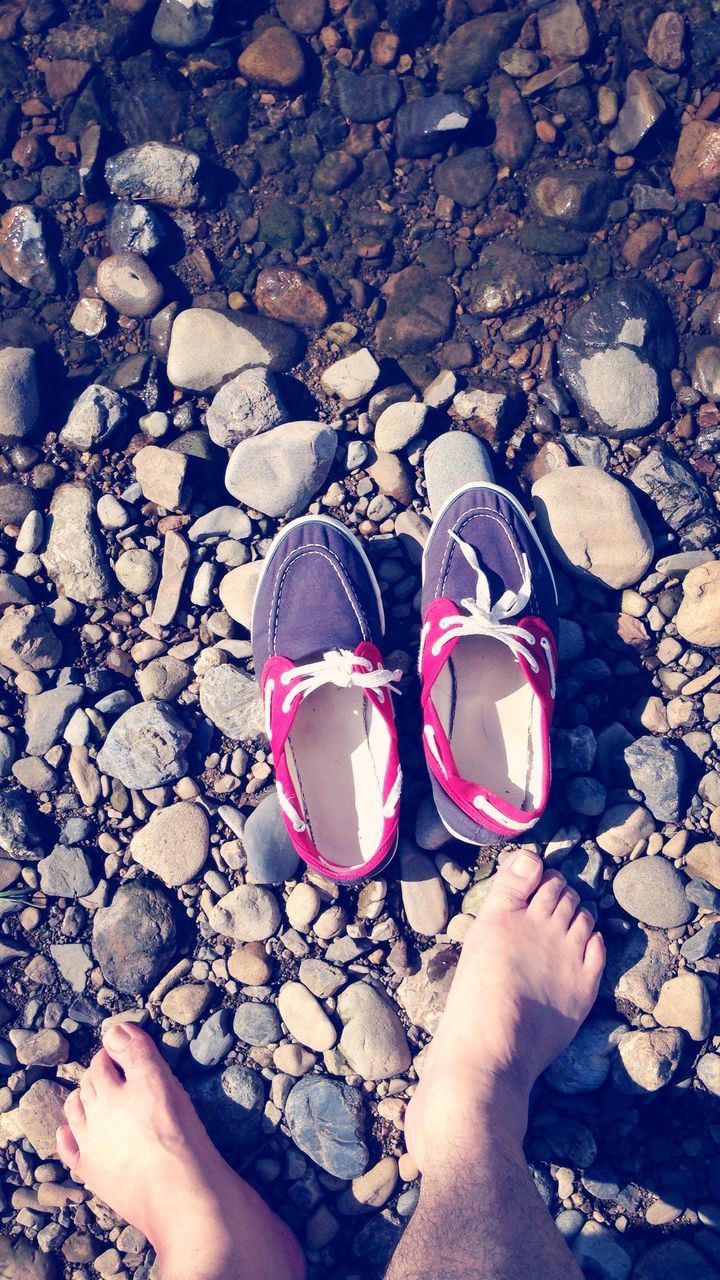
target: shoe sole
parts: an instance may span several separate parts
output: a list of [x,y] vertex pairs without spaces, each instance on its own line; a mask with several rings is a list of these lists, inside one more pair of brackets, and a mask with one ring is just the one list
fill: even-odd
[[[542,557],[548,571],[552,585],[556,603],[558,603],[558,592],[554,574],[547,554],[527,513],[515,496],[502,486],[489,482],[474,482],[460,487],[447,497],[433,521],[433,527],[438,524],[451,504],[460,496],[471,491],[487,491],[500,494],[520,517]],[[493,846],[479,843],[461,835],[452,828],[440,811],[436,803],[435,807],[442,823],[451,836],[461,842],[477,848],[485,848]],[[426,556],[432,533],[432,527],[423,553],[421,566],[423,587],[425,580]],[[513,841],[513,835],[499,835],[499,840],[504,842]],[[516,838],[527,833],[516,833]]]
[[558,591],[553,571],[546,551],[527,513],[519,501],[510,491],[499,485],[489,482],[475,482],[459,487],[446,499],[437,515],[433,520],[427,543],[423,550],[422,563],[422,582],[424,587],[426,557],[429,544],[432,537],[433,528],[437,525],[449,507],[457,497],[472,491],[485,491],[497,493],[506,500],[521,519],[542,557],[548,571],[553,588],[556,605],[558,601]]
[[380,586],[368,557],[359,539],[335,518],[323,515],[309,515],[296,518],[291,521],[276,535],[264,561],[256,588],[251,621],[251,637],[254,633],[255,615],[255,605],[260,587],[270,567],[271,563],[289,532],[301,526],[311,523],[323,524],[342,534],[359,555],[367,571],[377,602],[382,636],[385,636],[386,621]]

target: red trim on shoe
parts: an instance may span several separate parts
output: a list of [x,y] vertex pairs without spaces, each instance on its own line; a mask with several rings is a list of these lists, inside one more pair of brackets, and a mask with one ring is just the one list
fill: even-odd
[[460,640],[446,638],[439,652],[434,652],[434,644],[446,634],[440,624],[445,618],[458,615],[458,608],[451,600],[440,598],[432,602],[426,612],[422,630],[419,664],[422,685],[421,702],[423,717],[423,746],[428,768],[441,787],[464,814],[494,833],[508,837],[520,835],[536,822],[546,808],[551,782],[550,727],[554,709],[557,662],[557,646],[552,632],[542,619],[532,616],[512,619],[512,626],[521,627],[531,634],[537,647],[537,671],[520,655],[517,660],[525,678],[537,696],[540,704],[540,744],[541,756],[539,801],[533,809],[520,809],[477,783],[462,778],[458,773],[451,746],[431,697],[435,682]]
[[[339,866],[328,860],[316,846],[302,818],[302,802],[297,793],[287,760],[287,741],[303,698],[298,696],[287,709],[284,704],[298,681],[304,678],[293,662],[281,656],[274,656],[267,661],[260,677],[260,684],[266,715],[266,726],[273,756],[276,784],[280,796],[290,803],[301,821],[297,827],[281,806],[281,816],[293,846],[310,868],[336,881],[349,882],[363,879],[378,872],[392,856],[397,845],[400,803],[401,772],[391,692],[386,688],[364,690],[366,696],[385,722],[389,730],[390,746],[383,784],[383,806],[392,806],[384,820],[382,839],[372,858],[354,868]],[[384,664],[380,651],[370,642],[362,641],[354,651],[354,655],[372,663],[372,670],[383,670]],[[368,670],[363,664],[358,664],[357,670]]]

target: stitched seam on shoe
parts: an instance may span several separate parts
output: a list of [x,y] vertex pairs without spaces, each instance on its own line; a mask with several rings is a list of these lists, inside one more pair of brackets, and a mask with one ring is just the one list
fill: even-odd
[[[508,539],[511,550],[515,558],[518,570],[522,572],[522,564],[512,535],[513,531],[509,523],[502,514],[490,511],[484,507],[478,507],[464,513],[454,527],[459,533],[470,519],[479,515],[489,518],[501,526]],[[451,554],[456,550],[455,544],[448,539],[448,545],[445,551],[439,579],[437,586],[437,593],[442,594],[450,569]],[[533,583],[530,601],[531,611],[534,615],[540,613]]]
[[270,657],[274,655],[278,624],[278,615],[281,603],[281,597],[285,578],[297,559],[307,551],[322,555],[337,573],[346,596],[359,624],[367,634],[363,638],[371,639],[371,629],[366,615],[359,601],[354,600],[346,581],[341,561],[333,551],[321,544],[308,543],[294,552],[292,560],[284,567],[277,584],[274,606],[269,619],[268,632],[268,652]]

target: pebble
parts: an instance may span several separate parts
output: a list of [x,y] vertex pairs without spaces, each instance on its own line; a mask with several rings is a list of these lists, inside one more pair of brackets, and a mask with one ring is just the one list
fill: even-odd
[[685,867],[687,873],[695,879],[701,879],[707,882],[716,889],[720,889],[720,843],[710,840],[699,842],[692,847],[686,856]]
[[363,1174],[367,1167],[369,1155],[364,1139],[364,1108],[360,1091],[323,1076],[309,1076],[298,1081],[291,1090],[286,1103],[285,1116],[292,1139],[297,1146],[327,1173],[344,1180],[350,1180]]
[[200,707],[211,722],[218,727],[223,735],[236,741],[250,741],[265,735],[265,722],[262,701],[257,683],[237,667],[229,663],[209,669],[203,676],[200,685]]
[[366,347],[359,350],[333,363],[322,372],[320,380],[324,390],[340,399],[343,405],[350,407],[360,403],[371,393],[377,382],[380,375],[380,369],[371,352]]
[[161,1002],[161,1010],[164,1015],[181,1026],[190,1026],[200,1019],[206,1011],[213,999],[214,989],[210,983],[190,983],[175,987],[164,996]]
[[641,580],[653,560],[654,548],[652,535],[629,488],[598,467],[564,467],[547,473],[533,484],[532,493],[539,529],[548,547],[561,566],[575,576],[594,580],[615,590],[630,586]]
[[126,252],[112,255],[102,261],[97,271],[96,286],[101,297],[121,315],[139,318],[149,316],[160,307],[163,297],[163,289],[144,259],[138,253]]
[[681,131],[671,173],[671,179],[677,199],[709,201],[713,200],[720,190],[720,124],[709,120],[695,120],[685,124]]
[[366,1214],[385,1205],[391,1198],[396,1188],[399,1176],[397,1159],[393,1156],[385,1156],[362,1175],[353,1179],[350,1188],[338,1198],[338,1211],[344,1215],[353,1215]]
[[711,560],[689,570],[684,578],[682,599],[674,620],[679,634],[687,641],[702,648],[711,648],[720,645],[720,560]]
[[624,759],[628,766],[634,787],[642,793],[646,804],[653,816],[660,822],[676,822],[680,819],[685,770],[684,758],[679,744],[667,738],[644,735],[624,750]]
[[619,1092],[632,1095],[655,1092],[666,1085],[672,1078],[679,1064],[684,1042],[682,1031],[672,1028],[646,1031],[629,1031],[619,1040],[612,1076],[614,1086]]
[[154,42],[161,47],[176,50],[192,49],[201,44],[209,37],[215,16],[216,0],[161,0],[152,25],[151,35]]
[[387,309],[376,330],[376,345],[383,355],[397,358],[408,355],[422,355],[450,336],[454,325],[455,307],[455,296],[450,285],[440,281],[421,266],[410,266],[392,276],[385,289],[387,297]]
[[110,594],[111,582],[104,548],[97,533],[94,502],[90,488],[81,482],[60,484],[55,490],[49,507],[46,548],[41,557],[46,570],[60,593],[82,604],[89,604],[103,599]]
[[323,1052],[333,1048],[337,1040],[337,1033],[333,1024],[314,995],[300,982],[285,982],[278,995],[278,1011],[290,1034],[301,1044],[314,1051]]
[[78,397],[59,435],[60,442],[66,446],[82,452],[90,452],[100,444],[105,442],[127,418],[127,401],[120,392],[99,384],[90,384]]
[[175,887],[192,882],[203,868],[208,855],[210,834],[208,819],[201,805],[185,801],[155,811],[146,825],[134,833],[130,845],[130,851],[134,861],[157,876],[166,886]]
[[62,736],[73,713],[82,700],[83,694],[82,688],[72,683],[38,693],[29,694],[26,699],[24,721],[24,729],[27,736],[26,749],[27,754],[40,756],[46,754]]
[[617,155],[623,156],[634,150],[666,110],[664,100],[646,74],[639,70],[632,70],[628,75],[625,88],[625,99],[619,113],[618,120],[608,136],[608,146]]
[[105,165],[105,179],[112,194],[132,201],[144,201],[173,209],[185,209],[194,207],[200,199],[200,187],[198,177],[200,158],[195,152],[158,141],[149,141],[131,147],[109,158]]
[[302,344],[299,335],[291,328],[265,316],[234,316],[232,320],[218,311],[210,311],[205,307],[194,307],[179,313],[173,323],[168,354],[168,378],[174,387],[184,387],[203,392],[216,388],[229,376],[256,365],[275,372],[290,369],[299,360]]
[[125,786],[138,791],[146,790],[175,781],[185,773],[187,763],[185,750],[192,736],[172,704],[157,700],[137,704],[122,713],[112,726],[97,757],[97,765],[101,771],[119,779]]
[[273,375],[263,368],[248,368],[224,384],[213,398],[206,414],[207,427],[211,439],[220,446],[232,449],[242,440],[268,430],[287,421],[288,415],[281,399],[277,383]]
[[720,1096],[720,1055],[715,1053],[705,1053],[698,1061],[696,1069],[698,1078],[708,1091],[715,1096]]
[[429,936],[444,932],[448,919],[448,909],[447,898],[443,882],[436,869],[433,861],[407,843],[403,842],[400,849],[400,881],[403,904],[409,927],[418,934]]
[[391,453],[398,451],[410,443],[422,430],[428,410],[425,404],[414,402],[400,403],[389,405],[381,414],[375,426],[375,439],[378,449]]
[[327,298],[327,287],[324,281],[312,279],[299,270],[284,267],[265,268],[259,272],[255,285],[254,300],[258,311],[277,320],[308,331],[320,329],[326,325],[330,317],[331,308]]
[[247,884],[238,886],[218,900],[208,913],[208,918],[211,928],[222,936],[231,938],[237,942],[260,942],[272,937],[281,921],[280,909],[275,895],[268,889]]
[[667,71],[674,72],[680,69],[684,60],[685,21],[682,14],[669,10],[658,14],[649,31],[646,47],[647,55],[655,65]]
[[191,543],[200,543],[221,538],[243,541],[251,536],[252,526],[249,517],[236,506],[222,505],[211,509],[192,523],[188,530],[188,538]]
[[262,943],[258,942],[251,942],[232,953],[228,961],[228,970],[233,978],[245,985],[256,987],[264,985],[271,978],[273,967]]
[[293,516],[306,507],[325,482],[334,458],[337,445],[337,434],[328,427],[318,423],[299,421],[285,424],[238,444],[233,451],[225,475],[225,485],[229,492],[242,503],[269,516]]
[[190,1055],[198,1065],[206,1069],[218,1066],[234,1046],[234,1038],[229,1030],[229,1010],[219,1009],[204,1022],[189,1046]]
[[453,948],[444,944],[434,944],[420,955],[420,970],[403,978],[397,990],[397,995],[411,1022],[432,1036],[436,1032],[447,998],[457,964],[457,954]]
[[136,476],[144,498],[169,511],[176,510],[181,503],[189,460],[186,454],[148,444],[136,454],[133,461]]
[[361,981],[346,987],[338,997],[337,1010],[344,1027],[338,1046],[352,1070],[364,1080],[386,1080],[402,1074],[410,1067],[411,1056],[407,1038],[395,1008],[382,993],[369,983]]
[[600,433],[623,439],[636,437],[654,425],[667,397],[667,379],[675,358],[674,326],[666,303],[656,288],[646,281],[629,278],[602,286],[590,301],[576,310],[565,326],[556,348],[560,372],[588,425]]
[[709,1034],[712,1018],[710,999],[707,988],[699,975],[685,972],[663,983],[658,1001],[653,1011],[653,1015],[657,1023],[664,1027],[675,1027],[685,1031],[693,1040],[704,1041]]
[[246,874],[251,883],[263,885],[277,885],[292,879],[298,869],[299,859],[283,822],[275,790],[261,800],[249,816],[244,828],[243,839],[247,861]]
[[57,1153],[56,1136],[58,1127],[65,1122],[64,1111],[64,1104],[71,1090],[59,1081],[44,1079],[40,1079],[33,1082],[19,1100],[19,1115],[23,1133],[41,1160],[55,1159]]
[[47,670],[57,665],[62,649],[60,640],[50,625],[45,611],[38,606],[29,605],[19,607],[9,606],[0,615],[0,664],[14,672]]
[[7,347],[0,351],[0,408],[2,415],[0,426],[0,437],[5,441],[23,440],[32,435],[37,427],[40,411],[40,404],[35,351],[27,347]]
[[0,850],[3,855],[18,861],[37,862],[43,855],[43,842],[37,826],[37,819],[34,809],[25,798],[18,793],[5,790],[0,796]]
[[280,25],[272,25],[261,32],[259,36],[248,45],[238,59],[238,68],[242,76],[253,84],[266,88],[285,91],[296,88],[305,76],[305,59],[302,46],[294,33]]
[[493,71],[500,52],[511,46],[522,25],[518,14],[501,12],[482,15],[465,22],[456,28],[441,48],[438,79],[440,86],[445,89],[464,91],[469,87],[481,85]]
[[82,897],[92,893],[95,885],[91,864],[87,856],[81,848],[59,844],[54,847],[51,853],[38,863],[41,891],[51,896],[70,898]]
[[428,445],[423,458],[428,499],[432,513],[435,518],[449,497],[461,486],[468,483],[495,483],[491,458],[483,442],[469,432],[451,431],[439,436]]
[[190,1097],[211,1140],[227,1161],[239,1164],[253,1151],[258,1139],[265,1101],[265,1087],[261,1076],[251,1069],[235,1063],[221,1071],[209,1073],[191,1079],[187,1084]]
[[49,254],[41,217],[32,206],[19,204],[7,209],[0,220],[0,267],[13,280],[25,288],[35,290],[43,294],[51,294],[57,289],[57,275],[55,266]]
[[618,1043],[625,1030],[625,1024],[613,1018],[598,1018],[587,1021],[580,1029],[572,1042],[559,1056],[545,1072],[545,1081],[559,1092],[571,1094],[589,1092],[601,1088],[610,1073],[611,1061]]
[[135,548],[122,552],[113,566],[114,571],[120,585],[131,594],[137,596],[144,596],[150,593],[155,583],[158,573],[158,567],[152,553],[140,548]]
[[134,882],[117,889],[109,905],[99,908],[94,915],[92,942],[93,952],[101,968],[105,981],[120,992],[137,996],[150,990],[165,971],[176,952],[176,928],[172,902],[161,890]]
[[617,902],[631,917],[653,927],[665,929],[674,928],[688,923],[695,915],[695,907],[686,897],[684,889],[684,878],[669,861],[660,856],[641,857],[622,866],[616,874],[613,883],[613,892]]
[[221,602],[230,617],[248,631],[251,629],[253,606],[259,578],[262,570],[262,562],[255,561],[235,567],[224,575],[219,584],[218,591]]
[[245,1044],[258,1047],[275,1044],[282,1038],[282,1031],[278,1014],[273,1006],[248,1001],[240,1005],[235,1014],[233,1025],[234,1035]]
[[642,806],[627,801],[608,807],[598,823],[596,841],[600,849],[616,858],[628,857],[637,847],[644,847],[655,829],[655,825],[652,815]]
[[124,254],[128,253],[145,258],[150,256],[161,246],[164,236],[163,224],[157,212],[151,208],[135,202],[120,200],[113,206],[107,233],[109,243],[114,254]]

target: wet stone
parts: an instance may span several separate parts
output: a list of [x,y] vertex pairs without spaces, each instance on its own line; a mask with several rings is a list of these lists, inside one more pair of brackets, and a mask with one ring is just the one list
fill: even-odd
[[257,279],[254,297],[258,310],[276,320],[310,331],[321,328],[327,323],[330,315],[330,307],[327,300],[325,287],[320,287],[301,271],[279,267],[261,269]]
[[416,98],[399,108],[395,121],[395,141],[398,154],[411,158],[419,158],[447,148],[468,126],[472,117],[471,109],[459,94],[441,93],[425,98]]
[[265,88],[288,90],[295,88],[302,80],[305,74],[305,59],[302,46],[296,36],[284,26],[274,25],[267,28],[253,41],[248,45],[238,59],[238,68],[242,75],[253,84]]
[[489,318],[523,309],[544,296],[546,288],[537,260],[531,255],[506,242],[499,242],[488,246],[483,250],[478,268],[473,277],[471,311],[482,317]]
[[666,103],[643,71],[632,70],[627,78],[624,103],[620,111],[617,123],[608,135],[608,145],[616,155],[625,155],[634,150],[664,112]]
[[108,228],[108,239],[113,252],[117,255],[129,253],[146,257],[154,253],[161,245],[163,238],[163,226],[159,216],[154,210],[139,203],[122,200],[115,204],[112,211]]
[[406,267],[392,278],[386,288],[388,304],[386,313],[377,327],[376,338],[380,350],[387,356],[421,355],[431,350],[433,346],[449,337],[454,325],[455,297],[449,284],[440,282],[422,267]]
[[720,191],[720,124],[707,120],[694,120],[684,126],[681,132],[671,174],[671,178],[677,199],[711,201]]
[[364,1173],[368,1163],[368,1150],[364,1141],[364,1108],[360,1091],[321,1076],[312,1076],[301,1080],[292,1088],[287,1100],[285,1114],[292,1139],[298,1147],[326,1172],[343,1179],[351,1179]]
[[646,47],[647,55],[654,64],[664,70],[672,72],[680,70],[684,60],[685,21],[682,14],[668,9],[656,17],[649,32]]
[[434,185],[439,193],[449,197],[464,208],[476,208],[482,204],[495,184],[496,168],[490,152],[483,148],[476,147],[463,151],[459,155],[446,160],[436,167],[433,177]]
[[527,105],[510,75],[496,73],[490,79],[488,91],[488,111],[495,124],[496,133],[491,150],[499,166],[506,165],[513,173],[528,160],[534,149],[536,136],[533,119]]
[[511,45],[520,28],[521,19],[517,14],[496,13],[482,15],[458,26],[443,46],[440,53],[439,85],[446,90],[463,92],[468,88],[481,85],[495,69],[499,53]]
[[544,217],[568,227],[582,231],[597,230],[605,221],[609,204],[614,192],[614,183],[611,177],[603,171],[558,169],[541,176],[531,187],[531,199],[538,210]]
[[624,439],[643,433],[654,425],[666,402],[668,393],[668,374],[674,363],[676,346],[673,321],[664,299],[654,286],[644,281],[626,279],[602,287],[590,301],[579,308],[565,326],[557,347],[561,375],[574,396],[588,425],[603,434]]
[[401,100],[402,92],[399,79],[388,72],[372,70],[359,74],[340,68],[336,73],[336,84],[340,109],[347,120],[359,123],[374,123],[388,118],[393,115]]
[[197,204],[200,194],[198,175],[200,160],[198,155],[188,150],[156,141],[139,144],[109,158],[105,167],[105,177],[111,192],[118,196],[134,200],[145,201],[174,209],[190,208]]
[[161,0],[153,24],[151,34],[155,43],[164,48],[180,50],[190,49],[204,42],[211,33],[217,0]]
[[0,266],[7,275],[23,287],[36,290],[43,294],[53,293],[58,285],[55,267],[49,256],[42,223],[38,214],[31,205],[17,205],[7,210],[0,221]]

